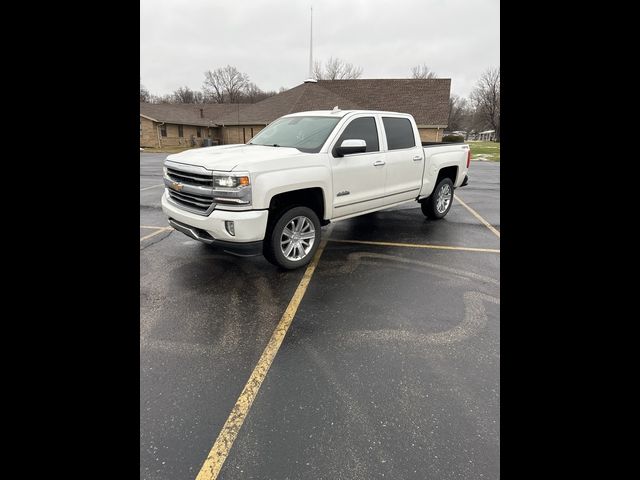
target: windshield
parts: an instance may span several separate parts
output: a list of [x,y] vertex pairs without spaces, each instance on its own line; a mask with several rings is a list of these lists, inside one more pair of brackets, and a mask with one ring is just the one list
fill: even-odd
[[302,116],[296,116],[277,119],[259,132],[248,144],[280,147],[292,147],[308,153],[318,153],[331,132],[340,120],[340,117]]

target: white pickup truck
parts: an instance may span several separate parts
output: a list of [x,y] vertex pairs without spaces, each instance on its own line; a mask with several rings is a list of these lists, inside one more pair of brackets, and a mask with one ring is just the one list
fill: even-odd
[[165,188],[161,206],[175,229],[199,241],[220,247],[229,253],[244,256],[262,254],[272,263],[286,269],[300,268],[310,261],[319,244],[322,225],[417,200],[427,218],[442,219],[451,208],[454,189],[466,185],[471,153],[467,144],[421,143],[418,129],[412,115],[399,113],[359,110],[335,110],[313,111],[286,115],[272,122],[246,144],[217,146],[190,150],[168,156],[164,165]]

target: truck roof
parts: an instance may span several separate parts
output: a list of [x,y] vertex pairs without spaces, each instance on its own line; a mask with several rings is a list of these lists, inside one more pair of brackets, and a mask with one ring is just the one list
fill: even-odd
[[319,110],[300,112],[285,115],[285,117],[298,116],[333,116],[342,117],[348,114],[353,113],[385,114],[405,115],[409,116],[410,114],[406,113],[374,110],[340,110],[340,108],[332,110]]

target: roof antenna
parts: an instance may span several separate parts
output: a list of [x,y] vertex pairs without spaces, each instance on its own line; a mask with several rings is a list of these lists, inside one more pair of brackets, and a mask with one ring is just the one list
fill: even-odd
[[310,33],[310,45],[309,62],[309,66],[308,77],[304,83],[317,83],[317,80],[313,78],[313,8],[311,5]]

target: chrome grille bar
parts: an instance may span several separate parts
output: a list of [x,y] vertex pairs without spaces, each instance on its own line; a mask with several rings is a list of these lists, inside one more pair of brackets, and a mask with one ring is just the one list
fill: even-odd
[[191,173],[187,173],[182,171],[176,170],[175,168],[167,167],[167,176],[172,180],[184,183],[190,183],[198,185],[203,186],[213,187],[213,180],[212,175],[203,175]]
[[[213,175],[200,167],[167,162],[165,165],[166,169],[165,182],[170,200],[178,206],[188,211],[202,215],[207,215],[212,211],[215,206],[215,201],[213,197]],[[177,183],[182,185],[176,185],[177,189],[173,186]]]

